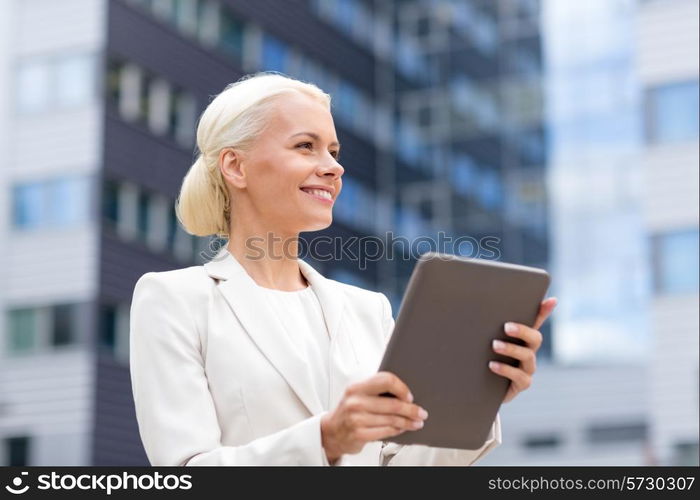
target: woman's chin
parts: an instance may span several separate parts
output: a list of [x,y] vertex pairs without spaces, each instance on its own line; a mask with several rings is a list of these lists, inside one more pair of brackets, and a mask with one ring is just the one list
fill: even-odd
[[322,219],[318,219],[318,218],[303,225],[303,229],[299,232],[304,232],[317,231],[325,229],[329,227],[332,223],[332,216]]

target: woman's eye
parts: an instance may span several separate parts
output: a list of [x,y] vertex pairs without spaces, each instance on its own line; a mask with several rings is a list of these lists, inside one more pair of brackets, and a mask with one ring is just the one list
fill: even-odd
[[[296,146],[297,147],[302,147],[306,148],[307,147],[312,148],[313,144],[309,142],[304,142],[306,143],[301,143]],[[339,159],[339,151],[330,151],[331,155],[337,160]]]

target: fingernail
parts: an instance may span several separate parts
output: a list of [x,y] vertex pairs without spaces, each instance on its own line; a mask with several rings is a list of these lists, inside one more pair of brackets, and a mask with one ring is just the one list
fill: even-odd
[[413,403],[414,398],[411,392],[408,393],[408,398],[409,402]]
[[423,421],[413,421],[412,425],[414,429],[415,428],[418,429],[418,428],[422,428],[424,425]]
[[492,369],[496,369],[496,371],[499,367],[499,363],[494,361],[490,361],[489,363],[489,367]]
[[493,347],[497,350],[502,350],[506,347],[504,342],[496,339],[494,339],[492,343]]
[[420,408],[418,413],[420,418],[425,419],[427,419],[428,415],[428,413],[425,409],[421,408]]
[[506,322],[508,323],[505,323],[504,329],[506,333],[513,333],[517,332],[518,328],[515,324],[511,322]]

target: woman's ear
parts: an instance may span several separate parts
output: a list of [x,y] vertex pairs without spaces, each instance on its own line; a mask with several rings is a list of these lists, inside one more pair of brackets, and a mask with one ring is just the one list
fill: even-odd
[[221,171],[223,178],[230,184],[238,188],[246,188],[246,181],[244,163],[244,155],[242,151],[231,148],[223,148],[220,152],[218,165]]

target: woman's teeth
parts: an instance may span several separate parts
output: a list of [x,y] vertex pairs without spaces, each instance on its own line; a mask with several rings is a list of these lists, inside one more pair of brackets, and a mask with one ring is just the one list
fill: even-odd
[[332,198],[330,193],[328,191],[319,189],[301,189],[304,191],[310,194],[322,197],[329,200]]

